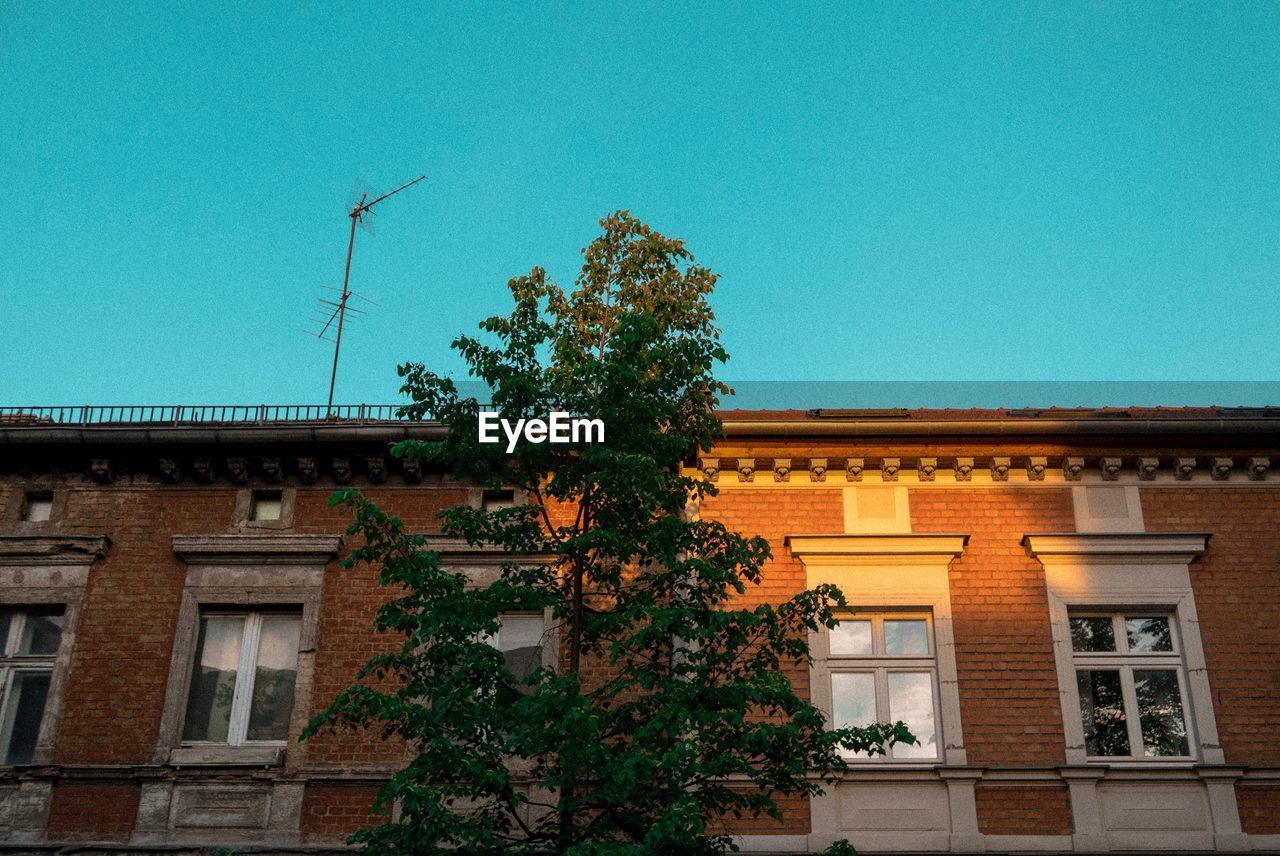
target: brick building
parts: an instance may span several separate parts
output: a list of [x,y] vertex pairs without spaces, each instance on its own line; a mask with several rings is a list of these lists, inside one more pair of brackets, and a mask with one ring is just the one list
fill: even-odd
[[[744,850],[807,853],[846,837],[862,851],[1087,852],[1142,850],[1280,851],[1280,478],[1267,470],[1280,456],[1280,410],[1213,408],[1081,411],[871,411],[729,412],[723,443],[696,464],[721,490],[697,511],[771,540],[775,557],[755,597],[780,598],[820,582],[838,583],[858,612],[834,631],[813,638],[813,668],[793,679],[841,723],[903,718],[923,740],[886,758],[853,758],[844,780],[820,798],[787,806],[787,820],[742,827]],[[259,846],[283,851],[332,846],[365,822],[376,786],[404,757],[403,745],[357,738],[296,741],[298,731],[381,645],[368,629],[383,594],[368,572],[341,570],[345,518],[326,504],[336,485],[358,485],[420,532],[438,532],[437,511],[456,504],[509,501],[386,455],[389,443],[438,429],[391,419],[390,410],[344,410],[338,420],[303,411],[30,411],[0,416],[0,829],[0,847],[31,851],[84,843],[142,847]],[[554,663],[539,616],[511,616],[496,645]],[[496,556],[438,540],[449,564],[483,575]]]

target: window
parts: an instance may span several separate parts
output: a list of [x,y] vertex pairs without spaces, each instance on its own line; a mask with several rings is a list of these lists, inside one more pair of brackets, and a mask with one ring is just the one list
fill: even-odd
[[547,624],[542,613],[514,613],[502,615],[499,631],[488,643],[503,652],[506,666],[516,679],[522,681],[543,664],[543,639]]
[[23,510],[23,520],[29,522],[48,522],[51,518],[53,503],[53,497],[51,492],[31,492],[26,494]]
[[1134,613],[1073,613],[1069,620],[1072,652],[1087,758],[1188,758],[1192,753],[1186,724],[1183,667],[1170,615]]
[[[918,740],[920,745],[899,744],[888,749],[887,757],[902,760],[938,760],[937,727],[936,659],[931,616],[926,613],[887,613],[870,615],[860,612],[842,621],[828,633],[828,643],[833,719],[836,727],[864,726],[877,722],[903,721]],[[850,753],[850,757],[869,758],[864,754]]]
[[249,520],[254,521],[277,521],[281,519],[283,504],[283,491],[276,490],[272,491],[253,491]]
[[0,689],[3,693],[3,700],[0,704],[0,748],[4,753],[4,764],[30,764],[36,746],[48,696],[56,657],[61,642],[64,610],[61,606],[22,609],[0,608],[0,642],[3,646],[3,654],[0,658]]
[[238,745],[256,742],[285,742],[289,737],[289,724],[293,708],[302,622],[300,612],[269,611],[239,612],[205,612],[201,615],[182,738],[185,742]]
[[515,491],[511,489],[503,490],[484,490],[482,500],[482,508],[486,511],[495,511],[515,507],[516,503]]

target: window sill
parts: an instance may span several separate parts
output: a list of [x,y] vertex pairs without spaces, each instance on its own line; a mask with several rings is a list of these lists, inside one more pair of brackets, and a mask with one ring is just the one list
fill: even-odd
[[174,748],[170,752],[169,763],[174,766],[280,766],[283,762],[286,747],[282,745],[265,745],[261,746],[249,745],[234,746],[220,745],[194,745]]

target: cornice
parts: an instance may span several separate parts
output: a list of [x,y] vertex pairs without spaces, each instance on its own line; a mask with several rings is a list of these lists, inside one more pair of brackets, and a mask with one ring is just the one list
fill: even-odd
[[1130,562],[1135,561],[1164,561],[1189,563],[1206,550],[1211,535],[1207,533],[1047,533],[1023,535],[1022,543],[1030,555],[1045,561],[1077,561],[1084,558],[1090,561]]
[[24,564],[57,565],[84,565],[105,556],[111,544],[110,538],[105,535],[0,535],[0,565]]
[[802,559],[877,556],[921,557],[934,556],[956,557],[962,554],[969,538],[968,534],[909,534],[887,535],[816,534],[812,535],[790,535],[784,540],[792,555]]
[[[849,457],[760,457],[701,457],[688,475],[703,476],[728,489],[809,486],[831,488],[843,483],[856,484],[872,480],[941,488],[988,486],[1057,486],[1101,483],[1152,486],[1266,486],[1273,457],[1267,454],[1205,455],[1198,457],[1137,453],[1130,455],[973,455],[901,457],[871,457],[851,452]],[[782,467],[787,473],[810,471],[810,479],[753,479],[755,471],[777,471]],[[737,479],[720,478],[726,472],[739,474]],[[879,471],[880,479],[867,474]]]
[[267,534],[233,535],[220,534],[216,535],[173,535],[171,541],[174,552],[188,564],[313,564],[326,563],[336,557],[344,542],[341,535],[309,534]]

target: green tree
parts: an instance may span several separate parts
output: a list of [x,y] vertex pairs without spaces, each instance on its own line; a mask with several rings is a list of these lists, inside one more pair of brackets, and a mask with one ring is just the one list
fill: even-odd
[[[380,808],[398,807],[394,819],[353,837],[371,853],[421,853],[443,846],[471,853],[719,853],[732,845],[720,821],[740,816],[779,815],[776,796],[814,793],[843,766],[841,748],[877,753],[892,742],[912,739],[902,724],[829,730],[821,712],[796,694],[786,671],[808,667],[807,632],[833,625],[845,599],[835,586],[821,586],[777,605],[745,606],[739,596],[758,583],[770,552],[767,543],[688,512],[716,489],[705,479],[683,475],[681,464],[712,445],[721,428],[713,407],[727,390],[713,374],[726,357],[708,300],[717,278],[675,241],[621,211],[602,220],[571,294],[551,283],[542,268],[509,281],[514,310],[482,322],[485,340],[462,336],[452,344],[493,394],[485,407],[418,363],[401,367],[410,418],[438,420],[449,430],[439,442],[401,442],[393,454],[423,459],[461,480],[490,487],[515,486],[529,502],[497,511],[461,506],[442,513],[442,532],[476,545],[497,545],[512,556],[492,583],[473,588],[395,518],[352,489],[334,496],[354,512],[351,534],[361,536],[349,562],[374,566],[393,597],[378,613],[377,628],[402,636],[403,645],[371,660],[351,686],[305,732],[354,728],[409,740],[416,755],[380,792]],[[561,411],[603,420],[604,442],[562,444],[521,442],[516,449],[478,442],[479,413],[491,409],[512,421]],[[498,631],[503,613],[549,611],[562,654],[559,668],[513,669],[486,640]]]

